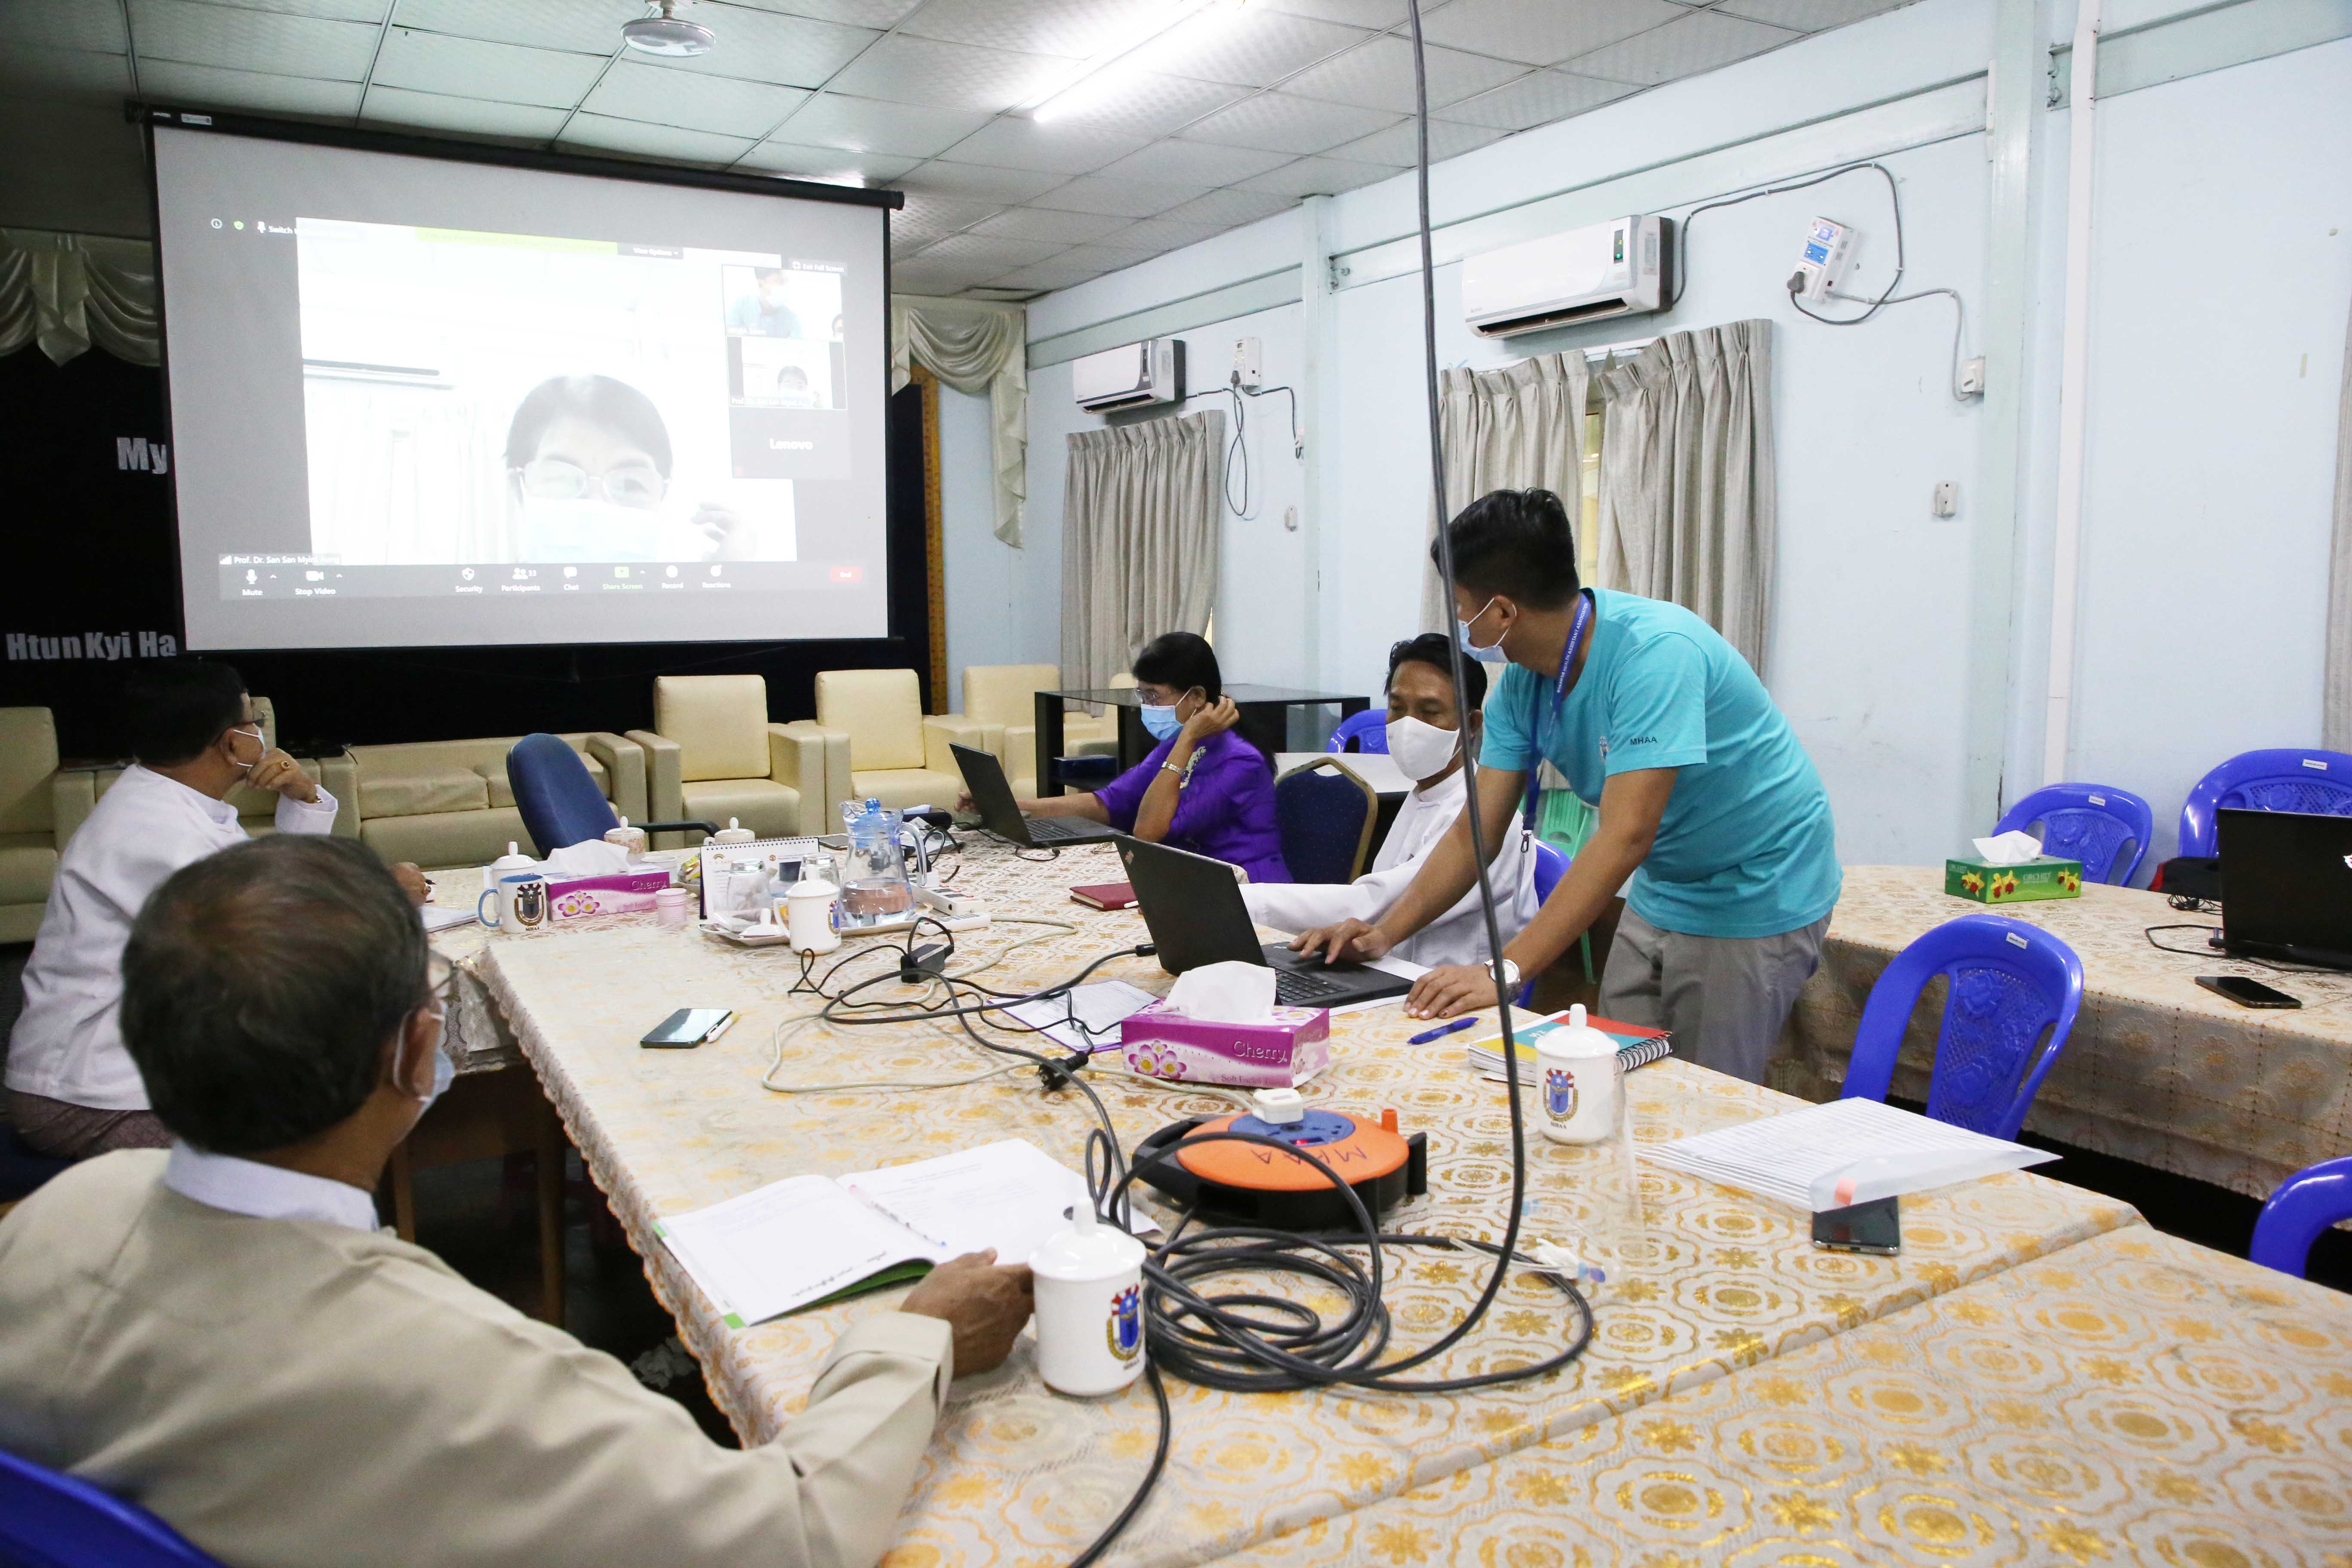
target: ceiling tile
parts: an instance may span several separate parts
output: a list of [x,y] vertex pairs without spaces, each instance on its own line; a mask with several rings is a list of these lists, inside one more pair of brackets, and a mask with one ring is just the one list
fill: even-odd
[[968,232],[950,236],[925,248],[920,259],[928,261],[952,261],[992,265],[1000,269],[1031,265],[1068,248],[1059,242],[991,237]]
[[954,161],[1072,174],[1088,173],[1145,146],[1148,138],[1063,120],[1045,124],[1016,117],[998,117],[947,151]]
[[913,157],[845,150],[830,147],[800,145],[772,139],[751,150],[740,162],[744,167],[763,172],[825,178],[855,174],[869,186],[887,185],[920,162]]
[[1296,153],[1318,153],[1397,123],[1398,117],[1388,112],[1300,98],[1279,92],[1265,92],[1202,120],[1183,131],[1186,139]]
[[1296,206],[1295,199],[1267,193],[1235,189],[1211,190],[1198,198],[1169,210],[1164,216],[1178,221],[1217,224],[1226,227],[1256,220]]
[[1028,207],[1014,207],[975,225],[972,231],[986,236],[1074,243],[1101,239],[1113,231],[1131,226],[1122,217]]
[[1135,265],[1166,252],[1161,248],[1131,247],[1106,245],[1084,245],[1072,247],[1053,258],[1056,262],[1076,266],[1087,266],[1097,272],[1114,270]]
[[1162,218],[1151,218],[1130,224],[1101,237],[1104,244],[1162,252],[1209,238],[1232,227],[1231,224],[1186,222]]
[[1247,97],[1252,89],[1134,68],[1115,68],[1085,79],[1061,97],[1041,107],[1053,116],[1048,124],[1075,122],[1144,137],[1165,135],[1198,119]]
[[1731,0],[1719,7],[1725,14],[1805,31],[1815,31],[1849,24],[1906,4],[1910,0]]
[[381,25],[384,19],[383,0],[215,0],[215,3],[231,4],[246,8],[332,19],[364,22],[372,26]]
[[605,68],[606,61],[598,56],[531,48],[396,27],[389,31],[371,79],[376,83],[424,91],[554,108],[572,108]]
[[367,121],[475,134],[547,140],[562,130],[568,110],[500,103],[481,100],[419,92],[376,83],[369,88],[360,118]]
[[1684,14],[1685,8],[1664,0],[1575,0],[1574,4],[1529,4],[1525,0],[1456,0],[1424,22],[1424,37],[1431,42],[1531,64],[1552,64],[1630,37]]
[[776,139],[804,145],[831,146],[920,158],[936,155],[986,124],[989,117],[981,111],[886,102],[826,91],[810,100],[775,132]]
[[1100,177],[1116,180],[1132,179],[1165,184],[1220,185],[1236,183],[1290,161],[1282,153],[1205,143],[1172,141],[1155,143],[1105,168]]
[[1221,11],[1206,15],[1154,42],[1150,51],[1154,69],[1205,79],[1268,88],[1294,72],[1366,39],[1365,30],[1253,6],[1237,14]]
[[667,61],[672,68],[812,89],[823,85],[883,35],[875,30],[745,7],[703,4],[697,16],[718,35],[717,44],[709,54]]
[[1019,268],[987,280],[990,288],[1043,292],[1071,287],[1101,275],[1106,268],[1093,264],[1067,262],[1064,258],[1055,258],[1033,267]]
[[917,258],[904,262],[893,261],[890,280],[893,293],[941,296],[950,295],[996,276],[1002,269],[991,264]]
[[187,0],[131,0],[131,34],[141,65],[152,58],[252,71],[357,82],[364,78],[382,30],[378,26],[248,10]]
[[1398,171],[1381,165],[1319,157],[1307,157],[1242,183],[1235,188],[1293,197],[1313,195],[1334,195],[1392,176]]
[[754,144],[750,139],[668,126],[644,123],[582,112],[574,115],[558,141],[558,146],[620,152],[650,158],[720,165],[732,163]]
[[917,192],[908,194],[905,206],[890,216],[890,228],[895,241],[901,237],[929,241],[965,229],[1002,210],[1003,204],[964,200]]
[[707,8],[717,13],[742,7],[778,12],[877,29],[888,27],[914,10],[922,0],[727,0],[717,5],[705,0]]
[[645,6],[635,0],[500,0],[492,5],[478,0],[399,0],[392,16],[394,25],[459,37],[541,47],[608,56],[621,46],[620,25],[645,13]]
[[200,105],[270,112],[323,116],[356,116],[362,90],[358,81],[330,81],[265,73],[228,69],[142,58],[138,64],[141,92],[165,100]]
[[1140,218],[1162,213],[1207,193],[1205,185],[1172,185],[1150,182],[1080,176],[1034,199],[1031,205],[1061,210],[1094,213]]
[[1761,52],[1801,36],[1792,31],[1701,10],[1686,14],[1654,29],[1567,62],[1566,68],[1577,74],[1647,86],[1697,74]]
[[0,84],[17,93],[131,95],[132,88],[127,55],[92,50],[30,47],[13,44],[0,51]]
[[122,54],[129,47],[121,0],[57,0],[55,4],[0,5],[0,43],[9,54],[20,48],[80,49]]
[[[1640,89],[1626,84],[1572,75],[1562,70],[1538,71],[1486,93],[1449,105],[1444,111],[1449,119],[1507,132],[1523,130],[1561,120]],[[1433,152],[1437,142],[1436,123],[1432,123]]]
[[992,48],[1085,59],[1130,46],[1164,25],[1165,0],[932,0],[905,22],[903,31],[928,38],[984,46]]
[[623,58],[614,63],[580,107],[602,115],[744,137],[763,137],[811,95],[806,90],[694,74]]
[[[1407,0],[1261,0],[1276,10],[1366,28],[1381,29],[1404,24],[1408,18]],[[1425,16],[1433,12],[1434,7],[1423,6]]]
[[[1381,37],[1302,73],[1283,84],[1286,92],[1404,114],[1414,112],[1414,75],[1412,46],[1397,37]],[[1486,89],[1524,72],[1521,66],[1433,46],[1427,50],[1430,108],[1434,110],[1450,102]]]
[[[1417,134],[1414,121],[1408,119],[1370,136],[1328,150],[1331,157],[1398,168],[1412,166],[1417,161]],[[1507,129],[1432,119],[1429,125],[1432,161],[1456,156],[1489,143],[1507,133]],[[1493,90],[1497,94],[1517,91],[1517,82]],[[1460,110],[1459,104],[1448,108],[1449,115]],[[1604,84],[1613,92],[1619,90],[1615,84]]]
[[923,163],[902,177],[898,183],[904,189],[964,199],[1012,203],[1026,202],[1065,182],[1066,177],[1057,174],[997,168],[936,160]]
[[1070,61],[893,34],[875,44],[828,85],[838,90],[865,97],[920,105],[934,105],[993,113],[1041,98],[1069,80],[1081,67]]

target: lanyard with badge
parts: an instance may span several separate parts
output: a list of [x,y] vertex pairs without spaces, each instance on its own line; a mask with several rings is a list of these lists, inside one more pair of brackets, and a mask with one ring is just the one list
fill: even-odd
[[1578,655],[1593,619],[1594,602],[1589,592],[1580,591],[1578,605],[1557,671],[1548,717],[1540,687],[1535,688],[1529,732],[1532,753],[1529,761],[1522,818],[1528,832],[1540,838],[1541,769],[1546,760],[1545,730],[1557,722]]

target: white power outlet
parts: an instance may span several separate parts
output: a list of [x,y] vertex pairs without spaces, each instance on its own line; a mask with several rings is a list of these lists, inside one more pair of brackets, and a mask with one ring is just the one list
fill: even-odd
[[1247,388],[1257,388],[1262,383],[1262,340],[1255,336],[1235,340],[1232,372],[1233,384]]
[[1976,356],[1963,362],[1958,383],[1958,390],[1962,395],[1983,395],[1986,384],[1986,361],[1984,356]]
[[1956,481],[1938,481],[1934,488],[1931,507],[1932,515],[1939,520],[1956,516],[1958,501],[1958,486]]

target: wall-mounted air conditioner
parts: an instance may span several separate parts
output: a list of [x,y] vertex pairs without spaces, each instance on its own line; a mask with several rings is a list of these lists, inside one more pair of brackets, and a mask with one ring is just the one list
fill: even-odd
[[1672,272],[1673,223],[1661,217],[1631,216],[1574,231],[1546,237],[1465,258],[1461,283],[1466,322],[1480,336],[1503,337],[1606,318],[1656,311],[1662,308],[1664,283]]
[[1149,340],[1079,358],[1072,365],[1073,391],[1078,406],[1098,412],[1181,401],[1183,396],[1184,343],[1179,339]]

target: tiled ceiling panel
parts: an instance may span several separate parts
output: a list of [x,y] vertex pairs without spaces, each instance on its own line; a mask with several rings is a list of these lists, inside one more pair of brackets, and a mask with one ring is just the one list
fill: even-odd
[[[1067,286],[1287,209],[1303,196],[1356,189],[1408,169],[1414,159],[1413,76],[1404,0],[1261,0],[1191,5],[1182,0],[692,0],[685,14],[713,30],[716,47],[700,58],[654,61],[624,49],[619,28],[646,9],[642,0],[0,0],[0,88],[100,104],[132,93],[190,103],[792,177],[899,186],[908,199],[890,225],[899,287],[947,293],[984,287],[1000,295]],[[1443,159],[1908,3],[1905,0],[1425,0],[1433,158]]]

